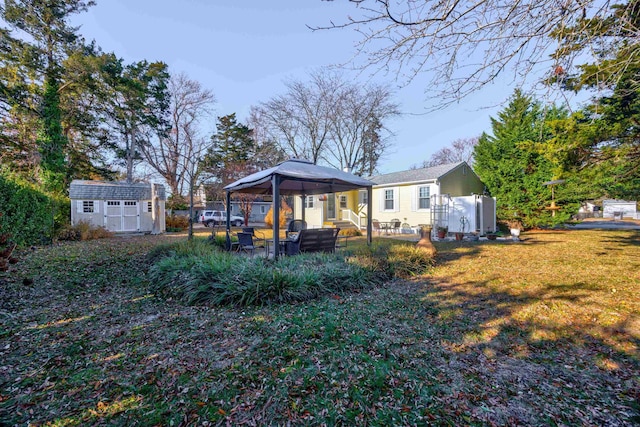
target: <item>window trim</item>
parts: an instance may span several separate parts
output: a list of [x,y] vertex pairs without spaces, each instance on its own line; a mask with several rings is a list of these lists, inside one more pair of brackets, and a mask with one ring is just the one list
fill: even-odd
[[[418,211],[422,211],[429,210],[430,208],[431,189],[429,185],[420,185],[422,186],[417,186],[416,195],[417,205],[417,209]],[[423,189],[424,188],[428,189],[427,190],[428,196],[426,197],[421,197],[421,189]],[[422,199],[426,199],[428,207],[422,207],[421,204],[421,200],[424,200]]]
[[342,209],[347,209],[348,207],[348,200],[346,195],[339,195],[339,208]]
[[[400,194],[399,187],[387,187],[385,188],[381,188],[379,193],[379,208],[380,212],[399,212],[400,203],[399,198]],[[392,201],[392,207],[387,209],[387,201]],[[387,192],[390,191],[393,199],[387,199]]]
[[304,205],[305,209],[313,209],[315,206],[315,200],[313,195],[308,195],[304,197]]

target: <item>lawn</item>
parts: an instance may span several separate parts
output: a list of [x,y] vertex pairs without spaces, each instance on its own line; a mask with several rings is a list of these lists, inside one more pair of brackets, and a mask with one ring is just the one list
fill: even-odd
[[285,425],[427,425],[637,425],[640,421],[640,233],[627,231],[552,231],[523,234],[523,243],[500,241],[438,244],[438,263],[431,274],[409,280],[396,280],[368,289],[328,295],[308,302],[245,308],[189,306],[151,294],[147,276],[149,265],[146,255],[157,244],[186,237],[181,235],[122,237],[32,249],[23,254],[13,273],[0,275],[0,425]]

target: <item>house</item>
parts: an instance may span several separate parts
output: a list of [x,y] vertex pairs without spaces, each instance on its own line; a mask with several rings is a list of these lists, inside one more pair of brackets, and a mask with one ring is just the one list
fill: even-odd
[[[451,233],[457,231],[486,233],[496,231],[495,208],[495,199],[484,195],[485,186],[466,161],[438,166],[397,172],[367,178],[374,183],[372,194],[373,218],[381,222],[388,222],[395,219],[416,229],[418,225],[446,226]],[[342,228],[349,226],[364,229],[366,219],[367,194],[365,190],[315,196],[307,196],[303,201],[298,197],[294,209],[294,216],[300,220],[301,203],[305,203],[305,219],[310,227],[319,227],[333,224]]]
[[84,220],[95,226],[103,227],[110,231],[117,232],[141,232],[160,233],[165,231],[165,208],[166,196],[164,186],[159,184],[75,180],[70,183],[69,196],[71,200],[71,224],[75,225]]

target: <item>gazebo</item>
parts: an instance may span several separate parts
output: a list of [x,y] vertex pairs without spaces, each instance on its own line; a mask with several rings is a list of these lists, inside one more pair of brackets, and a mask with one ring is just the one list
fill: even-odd
[[[272,195],[274,224],[273,225],[274,248],[279,248],[279,201],[280,195],[298,195],[304,198],[305,196],[348,191],[361,188],[367,188],[368,200],[372,200],[372,182],[347,172],[332,168],[316,165],[308,161],[296,159],[290,159],[279,164],[274,167],[258,172],[238,180],[224,187],[226,194],[226,204],[230,206],[231,194],[235,192],[267,195]],[[370,202],[367,206],[367,243],[371,244],[372,234],[372,206]],[[227,219],[226,223],[227,237],[230,232],[230,209],[227,209]],[[302,220],[305,216],[303,202],[302,207]],[[277,258],[279,251],[275,250],[273,255]]]

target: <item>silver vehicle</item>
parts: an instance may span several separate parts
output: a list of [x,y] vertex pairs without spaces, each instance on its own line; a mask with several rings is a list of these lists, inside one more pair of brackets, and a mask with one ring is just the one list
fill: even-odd
[[[201,223],[208,227],[212,225],[225,224],[226,222],[227,211],[208,210],[202,212],[200,219]],[[231,215],[230,221],[232,226],[238,227],[244,225],[244,219],[239,216]]]

